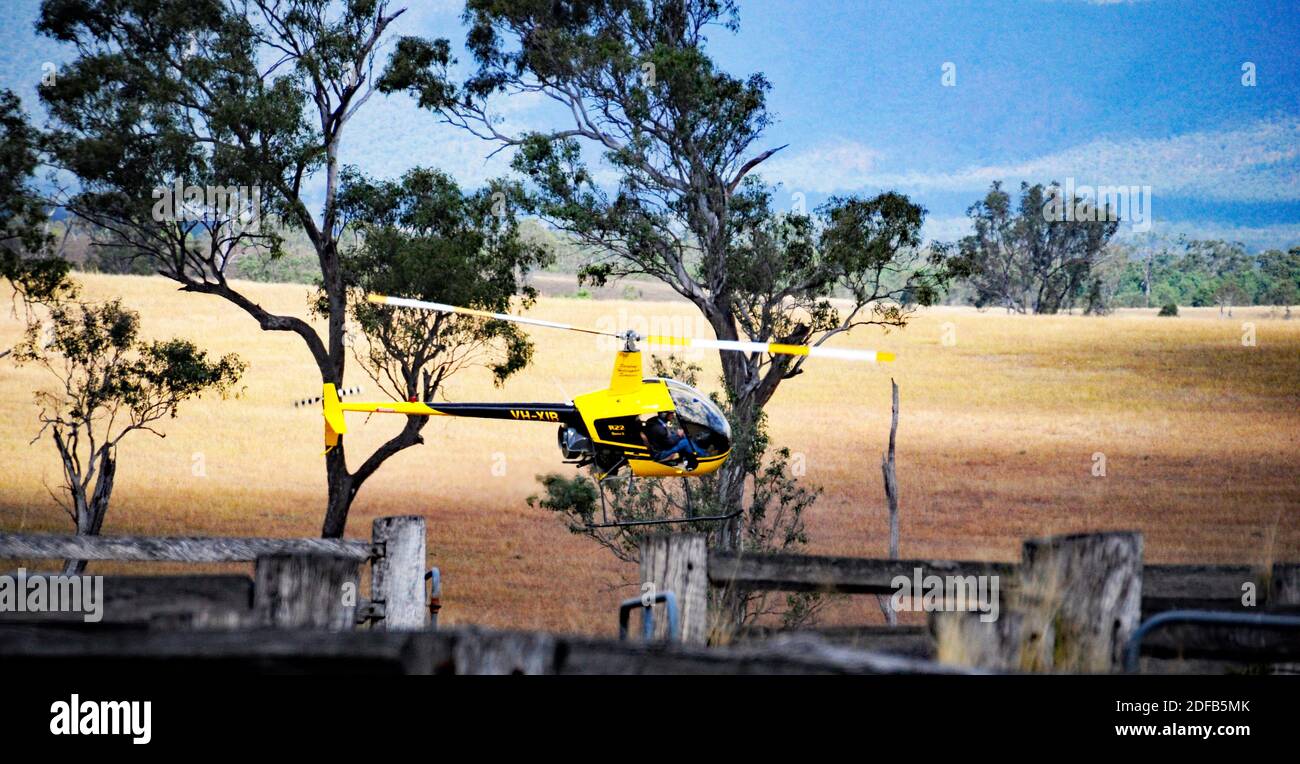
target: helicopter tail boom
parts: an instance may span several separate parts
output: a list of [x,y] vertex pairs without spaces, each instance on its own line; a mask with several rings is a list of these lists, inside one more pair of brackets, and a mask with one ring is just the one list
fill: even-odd
[[326,451],[338,444],[341,435],[348,432],[344,412],[381,413],[422,416],[448,416],[580,425],[581,418],[576,407],[570,403],[457,403],[431,404],[415,401],[359,402],[342,402],[339,394],[356,391],[339,391],[334,384],[324,384],[321,397],[295,402],[297,406],[321,403],[325,425],[324,436]]
[[431,405],[432,410],[441,415],[462,417],[572,424],[581,421],[577,408],[571,404],[547,403],[447,403]]

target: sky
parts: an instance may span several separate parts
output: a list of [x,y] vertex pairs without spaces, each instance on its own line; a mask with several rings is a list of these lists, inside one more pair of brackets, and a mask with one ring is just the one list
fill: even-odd
[[[1135,188],[1120,236],[1154,234],[1237,240],[1256,250],[1300,243],[1300,3],[1149,0],[1004,0],[1000,2],[832,0],[740,0],[739,32],[713,29],[707,49],[721,69],[740,77],[762,71],[773,85],[767,105],[776,120],[756,149],[790,144],[761,167],[763,178],[779,184],[778,207],[815,207],[830,196],[900,191],[927,208],[926,239],[953,240],[970,230],[966,210],[998,179],[1013,190],[1023,181]],[[343,160],[376,177],[394,176],[415,165],[440,167],[470,187],[508,171],[508,156],[487,157],[495,146],[439,122],[404,96],[375,96],[357,115],[344,139]],[[68,50],[33,33],[37,0],[9,0],[0,28],[0,85],[17,91],[38,122],[42,119],[33,93],[44,63],[65,61]],[[464,41],[460,1],[408,0],[409,9],[394,25],[393,34],[447,37],[458,46]],[[495,106],[511,128],[554,128],[557,115],[540,100],[516,97]],[[468,56],[461,52],[461,74],[468,72]]]

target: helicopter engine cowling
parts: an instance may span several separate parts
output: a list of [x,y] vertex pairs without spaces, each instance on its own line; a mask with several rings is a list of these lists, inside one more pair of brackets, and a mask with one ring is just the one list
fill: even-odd
[[565,460],[576,460],[590,457],[594,452],[593,444],[589,436],[573,426],[561,425],[557,434],[558,445]]

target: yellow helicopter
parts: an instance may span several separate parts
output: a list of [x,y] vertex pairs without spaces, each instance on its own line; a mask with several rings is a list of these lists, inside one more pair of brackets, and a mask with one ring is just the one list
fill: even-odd
[[[593,466],[604,510],[603,482],[619,478],[624,468],[635,477],[696,477],[712,473],[719,469],[731,453],[731,427],[720,409],[707,395],[675,379],[644,378],[639,342],[653,349],[673,350],[699,348],[737,352],[816,356],[872,362],[894,361],[892,353],[811,346],[664,336],[642,336],[631,330],[620,333],[603,332],[562,323],[392,296],[368,294],[369,302],[403,308],[427,310],[612,337],[623,341],[623,349],[617,352],[609,386],[576,397],[569,403],[502,403],[354,402],[342,400],[334,384],[325,384],[321,398],[300,401],[298,405],[322,402],[327,453],[347,431],[345,412],[486,418],[557,424],[557,441],[565,463],[580,467]],[[588,527],[604,527],[726,520],[738,513],[705,517],[593,523]]]

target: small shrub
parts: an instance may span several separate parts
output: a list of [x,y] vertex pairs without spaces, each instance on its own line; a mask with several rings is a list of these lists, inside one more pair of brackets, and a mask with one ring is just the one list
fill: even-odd
[[1179,314],[1177,304],[1170,302],[1172,303],[1166,303],[1159,311],[1158,316],[1163,317],[1177,317]]

